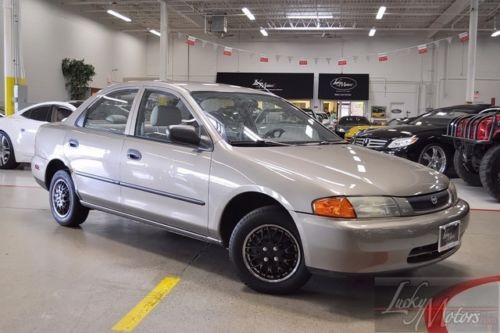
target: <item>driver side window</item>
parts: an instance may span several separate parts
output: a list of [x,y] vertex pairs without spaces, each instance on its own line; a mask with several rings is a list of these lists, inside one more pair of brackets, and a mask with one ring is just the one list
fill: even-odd
[[143,96],[141,103],[139,107],[135,132],[135,136],[148,139],[165,142],[170,142],[169,135],[169,126],[176,125],[189,125],[199,129],[198,123],[180,98],[172,94],[162,91],[150,90],[146,90]]

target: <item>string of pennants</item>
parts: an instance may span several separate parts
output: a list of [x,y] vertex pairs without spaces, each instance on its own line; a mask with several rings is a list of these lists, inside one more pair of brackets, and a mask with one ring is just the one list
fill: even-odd
[[[299,65],[304,66],[309,64],[309,58],[286,55],[275,54],[271,55],[267,54],[260,54],[257,52],[245,49],[231,47],[195,37],[190,35],[186,35],[179,32],[177,37],[180,39],[185,39],[186,44],[193,46],[200,42],[203,48],[210,44],[215,50],[222,49],[224,57],[225,56],[231,57],[235,52],[248,54],[252,57],[258,55],[259,62],[264,63],[269,63],[271,56],[278,62],[282,59],[288,59],[290,64],[295,59],[297,59]],[[380,53],[372,53],[365,55],[366,59],[368,60],[372,57],[376,57],[379,62],[388,62],[391,55],[403,52],[410,54],[412,50],[416,50],[420,55],[424,55],[428,53],[430,46],[438,47],[441,42],[448,42],[450,45],[456,37],[462,43],[467,43],[469,40],[469,36],[468,32],[462,32],[456,36],[452,36],[444,38],[427,43],[389,51]],[[337,60],[337,66],[346,66],[350,61],[357,62],[360,56],[352,56],[350,57],[343,57]],[[325,61],[329,64],[334,60],[330,57],[314,57],[313,60],[316,65],[320,61]]]

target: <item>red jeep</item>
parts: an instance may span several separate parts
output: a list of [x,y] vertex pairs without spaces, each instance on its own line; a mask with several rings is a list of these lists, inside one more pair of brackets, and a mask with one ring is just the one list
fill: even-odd
[[464,181],[473,186],[482,186],[495,198],[500,202],[500,108],[489,108],[476,115],[463,116],[456,118],[448,124],[447,136],[452,137],[455,145],[454,166],[457,173]]

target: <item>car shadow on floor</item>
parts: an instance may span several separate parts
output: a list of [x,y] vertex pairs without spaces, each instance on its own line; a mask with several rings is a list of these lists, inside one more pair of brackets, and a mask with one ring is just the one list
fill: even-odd
[[[336,320],[374,320],[375,278],[380,277],[395,277],[403,279],[414,277],[424,278],[441,277],[467,277],[466,268],[454,263],[443,262],[418,270],[373,276],[367,275],[345,275],[332,273],[322,274],[314,274],[308,283],[299,291],[291,295],[279,296],[258,294],[241,283],[229,259],[227,250],[219,246],[198,241],[157,228],[118,217],[98,212],[92,212],[84,225],[71,231],[76,233],[89,234],[130,247],[155,254],[182,264],[182,270],[173,273],[168,266],[164,269],[170,274],[177,274],[202,288],[208,288],[213,292],[234,296],[235,292],[248,302],[254,302],[260,306],[279,306],[282,310],[303,315],[304,306],[297,308],[297,303],[310,303],[318,306],[325,311],[312,310],[306,314],[316,319],[331,320],[334,314]],[[202,271],[202,274],[189,274],[190,270]]]

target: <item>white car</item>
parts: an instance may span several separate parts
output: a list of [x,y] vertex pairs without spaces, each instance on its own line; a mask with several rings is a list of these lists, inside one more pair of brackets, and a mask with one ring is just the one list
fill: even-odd
[[30,106],[9,117],[0,117],[0,169],[12,169],[17,167],[18,163],[30,163],[34,153],[34,139],[39,127],[43,124],[49,122],[58,122],[69,116],[81,102],[74,102],[70,103],[53,101],[41,103]]

